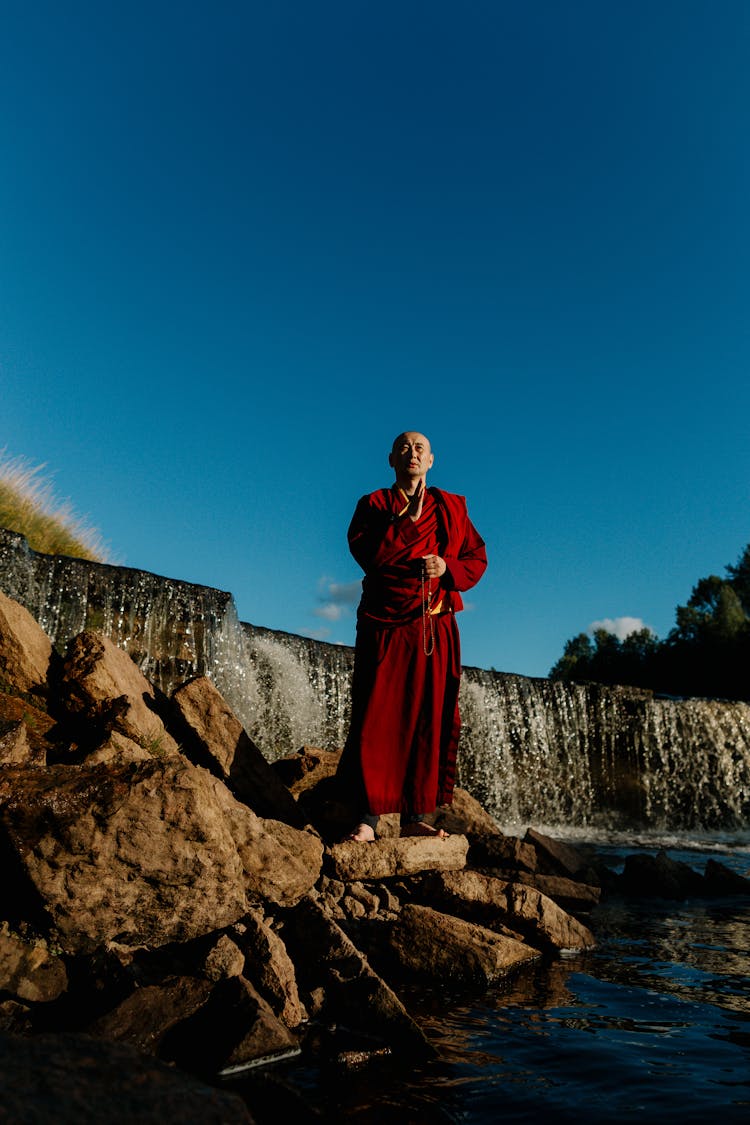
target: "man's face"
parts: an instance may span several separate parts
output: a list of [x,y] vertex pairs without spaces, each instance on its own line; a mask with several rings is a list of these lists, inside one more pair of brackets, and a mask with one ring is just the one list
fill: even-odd
[[394,443],[389,459],[390,465],[394,468],[397,478],[416,478],[423,477],[432,466],[434,459],[428,439],[423,434],[416,432],[405,432],[398,437]]

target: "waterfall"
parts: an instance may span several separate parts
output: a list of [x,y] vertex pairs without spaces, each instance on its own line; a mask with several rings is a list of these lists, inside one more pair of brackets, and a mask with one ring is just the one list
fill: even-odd
[[[744,827],[750,819],[750,704],[661,699],[644,690],[588,684],[567,684],[465,667],[459,699],[463,722],[457,778],[503,824],[711,829]],[[84,629],[98,629],[131,654],[146,676],[166,693],[196,675],[210,675],[253,739],[270,760],[292,753],[305,744],[334,749],[344,745],[349,715],[353,649],[239,622],[230,593],[160,577],[144,571],[34,553],[20,535],[0,529],[0,589],[26,606],[61,652],[69,639]]]

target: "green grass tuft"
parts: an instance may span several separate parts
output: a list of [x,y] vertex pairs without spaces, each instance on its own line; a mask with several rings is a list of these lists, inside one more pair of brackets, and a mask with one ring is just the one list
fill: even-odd
[[47,554],[57,554],[100,562],[109,562],[109,553],[98,533],[76,515],[68,501],[61,501],[55,496],[51,482],[42,475],[45,465],[32,466],[25,458],[7,456],[5,450],[0,450],[0,526],[18,533],[24,536],[32,550]]

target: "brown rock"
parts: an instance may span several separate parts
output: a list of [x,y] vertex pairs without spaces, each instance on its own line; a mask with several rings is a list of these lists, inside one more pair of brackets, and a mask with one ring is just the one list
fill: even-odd
[[367,960],[337,924],[327,916],[319,904],[308,896],[288,914],[284,931],[285,944],[296,966],[298,982],[306,998],[306,1006],[310,1012],[341,1023],[357,1032],[374,1037],[413,1056],[424,1058],[434,1056],[434,1051],[397,996],[373,970]]
[[42,695],[46,694],[48,673],[53,651],[51,641],[26,609],[0,591],[0,679],[18,691]]
[[233,831],[244,872],[244,880],[248,896],[254,901],[267,901],[280,906],[294,906],[314,885],[321,871],[323,848],[320,839],[311,831],[300,830],[278,821],[261,819],[224,790],[227,800],[227,817]]
[[28,697],[24,698],[0,692],[0,764],[14,765],[25,764],[42,765],[46,763],[47,753],[54,747],[50,737],[55,721],[44,711],[30,702]]
[[148,761],[159,757],[158,752],[154,752],[145,748],[140,744],[122,734],[112,732],[107,735],[99,746],[85,757],[85,764],[90,767],[96,765],[113,763],[117,761]]
[[226,934],[222,934],[216,941],[206,955],[202,971],[209,980],[216,981],[234,976],[242,975],[245,964],[245,955],[236,943]]
[[392,877],[409,875],[426,870],[458,870],[465,866],[468,847],[467,837],[456,835],[445,839],[430,837],[408,837],[401,839],[379,840],[373,843],[346,842],[334,845],[329,850],[330,874],[345,882],[369,881]]
[[240,976],[223,980],[214,986],[206,1002],[194,1014],[175,1026],[161,1041],[160,1056],[202,1076],[225,1075],[263,1061],[299,1054],[300,1049],[295,1038],[274,1014],[270,1007],[247,980]]
[[14,765],[31,764],[34,757],[26,726],[21,721],[12,727],[0,736],[0,765]]
[[559,876],[534,874],[522,871],[515,873],[512,881],[533,887],[540,892],[553,900],[565,910],[573,913],[589,911],[600,902],[601,888]]
[[270,766],[295,798],[315,786],[322,780],[335,776],[341,754],[340,750],[332,751],[303,745],[295,754],[274,761]]
[[430,907],[408,904],[402,910],[389,936],[389,951],[396,959],[404,972],[434,979],[442,984],[471,984],[490,985],[520,965],[537,959],[540,955],[535,949],[478,925],[450,915],[440,913]]
[[212,1087],[141,1053],[127,1044],[110,1042],[83,1035],[57,1035],[47,1034],[26,1038],[5,1035],[0,1038],[0,1086],[3,1092],[2,1112],[7,1122],[33,1122],[37,1125],[98,1125],[105,1121],[110,1125],[162,1125],[166,1122],[199,1122],[203,1125],[253,1125],[253,1119],[240,1097]]
[[550,899],[531,887],[505,881],[473,871],[438,873],[431,876],[427,884],[428,892],[431,898],[462,917],[475,917],[491,927],[498,921],[524,934],[527,940],[538,948],[562,950],[580,950],[594,947],[595,941],[589,930]]
[[28,942],[12,932],[4,922],[0,926],[0,991],[9,993],[19,1000],[31,1002],[50,1002],[66,991],[68,982],[65,966],[61,957],[51,954],[45,941]]
[[472,843],[475,839],[491,836],[503,837],[503,833],[494,819],[482,806],[479,802],[464,789],[457,787],[454,791],[452,805],[440,807],[430,820],[436,828],[442,828],[450,833],[466,835]]
[[468,860],[472,866],[516,872],[515,871],[537,872],[537,854],[535,848],[513,836],[486,835],[474,839],[469,850]]
[[86,768],[60,765],[39,770],[0,770],[0,818],[18,865],[54,923],[62,947],[68,952],[87,952],[109,941],[155,945],[189,939],[233,923],[246,911],[245,880],[237,843],[245,847],[258,819],[232,798],[221,782],[177,756],[166,760]]
[[539,871],[543,873],[560,874],[567,877],[574,878],[587,867],[586,860],[576,849],[562,841],[553,839],[529,827],[524,835],[524,841],[534,847],[539,858]]
[[294,966],[282,939],[256,914],[251,912],[243,921],[242,928],[244,932],[236,936],[244,951],[245,961],[244,975],[251,980],[258,991],[270,1005],[273,1011],[287,1027],[296,1028],[307,1016],[300,1000]]
[[213,985],[209,980],[191,976],[177,976],[158,984],[139,987],[113,1009],[95,1021],[88,1029],[90,1034],[104,1038],[128,1043],[142,1051],[159,1056],[164,1038],[171,1029],[194,1014],[204,1005],[211,993]]
[[259,816],[282,821],[298,827],[304,827],[305,818],[282,780],[247,734],[213,683],[206,677],[199,677],[179,687],[172,695],[172,703],[180,719],[185,752],[199,764],[205,766],[222,778],[237,798],[245,803]]
[[104,636],[86,630],[69,643],[62,671],[60,690],[67,713],[79,717],[84,716],[89,724],[93,723],[105,730],[118,732],[159,756],[178,753],[178,746],[166,729],[158,711],[159,707],[154,689],[127,653]]

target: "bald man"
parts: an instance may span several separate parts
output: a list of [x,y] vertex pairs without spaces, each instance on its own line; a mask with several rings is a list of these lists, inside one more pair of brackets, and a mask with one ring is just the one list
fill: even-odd
[[361,497],[348,531],[349,548],[364,572],[357,625],[351,723],[338,774],[355,806],[358,819],[347,839],[359,842],[375,841],[379,815],[401,813],[401,835],[446,835],[425,820],[433,811],[452,800],[460,722],[458,704],[461,668],[459,638],[455,615],[463,607],[461,593],[477,584],[487,566],[485,545],[469,519],[465,498],[425,485],[435,459],[428,439],[420,432],[406,431],[395,439],[388,459],[396,477],[392,486]]

